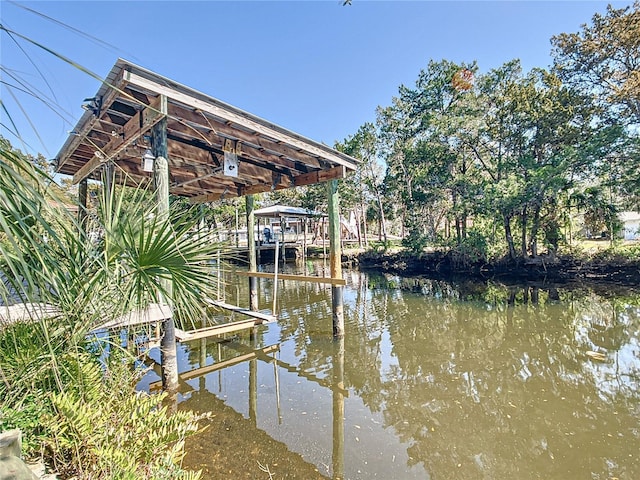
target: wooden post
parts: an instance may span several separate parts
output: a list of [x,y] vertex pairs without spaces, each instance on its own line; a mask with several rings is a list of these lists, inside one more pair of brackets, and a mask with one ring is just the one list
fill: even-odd
[[[152,145],[155,158],[154,165],[154,180],[156,191],[157,213],[159,220],[163,221],[168,218],[169,210],[169,179],[167,143],[167,122],[166,118],[155,125],[152,131]],[[173,315],[163,321],[163,335],[161,341],[161,360],[163,389],[171,391],[178,389],[178,374],[175,329]],[[173,290],[172,279],[160,279],[161,301],[173,308]]]
[[80,182],[78,189],[78,225],[82,234],[86,236],[87,230],[87,205],[88,183],[86,178]]
[[306,276],[306,266],[307,244],[307,219],[305,216],[303,219],[303,234],[302,255],[302,259],[304,267],[303,268],[304,273]]
[[[337,179],[328,182],[328,205],[329,227],[330,253],[330,273],[332,278],[342,279],[341,259],[340,222],[338,183]],[[332,302],[333,324],[333,335],[337,337],[344,335],[343,287],[340,285],[332,285]]]
[[236,203],[235,208],[235,242],[236,248],[239,248],[239,222],[238,207]]
[[105,207],[105,214],[107,214],[110,222],[114,212],[115,203],[114,184],[113,186],[114,174],[114,168],[113,164],[109,160],[104,166],[102,172],[103,193],[104,197]]
[[262,247],[264,244],[264,236],[261,236],[262,228],[259,217],[257,221],[258,241],[258,245],[256,251],[257,265],[261,265],[261,257]]
[[277,302],[278,280],[278,238],[276,237],[274,249],[274,274],[273,295],[272,314],[274,317],[277,316]]
[[325,242],[326,234],[326,217],[323,217],[322,222],[321,237],[323,248],[323,258],[326,262],[326,240]]
[[[257,272],[257,262],[256,249],[255,232],[254,195],[251,194],[246,196],[246,207],[247,229],[249,268],[250,272]],[[257,278],[253,277],[249,277],[250,303],[249,309],[253,311],[258,311]]]
[[282,250],[281,254],[283,265],[286,264],[286,249],[285,234],[284,217],[280,217],[280,226],[282,237],[282,244],[281,246]]

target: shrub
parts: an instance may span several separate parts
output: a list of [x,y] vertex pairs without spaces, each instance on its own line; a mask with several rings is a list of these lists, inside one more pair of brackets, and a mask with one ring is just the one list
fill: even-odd
[[104,371],[95,359],[86,354],[82,354],[75,358],[78,380],[70,389],[50,395],[55,412],[45,421],[52,434],[49,445],[58,470],[65,469],[64,474],[74,475],[79,479],[197,479],[201,474],[182,470],[180,463],[184,454],[183,450],[185,438],[197,432],[199,416],[187,411],[170,412],[166,394],[152,395],[135,391],[135,383],[139,375],[132,371],[129,364],[112,357]]

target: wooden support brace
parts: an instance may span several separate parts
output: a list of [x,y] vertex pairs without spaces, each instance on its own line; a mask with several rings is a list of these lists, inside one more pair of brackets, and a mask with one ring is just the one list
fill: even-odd
[[346,177],[346,168],[343,166],[338,166],[333,168],[325,170],[320,170],[300,175],[294,177],[294,182],[295,186],[301,186],[319,183]]
[[274,316],[255,311],[250,310],[245,308],[233,305],[220,301],[213,300],[205,297],[205,300],[209,305],[220,308],[237,313],[249,316],[263,322],[272,322],[276,320]]
[[[102,102],[103,105],[110,105],[111,103],[120,93],[126,86],[123,75],[121,75],[114,81],[113,85],[109,85],[110,88],[107,94],[103,97]],[[67,150],[67,152],[73,152],[86,136],[95,126],[100,120],[99,118],[94,116],[84,127],[81,132],[77,132],[74,139]],[[58,170],[63,167],[69,158],[69,153],[67,155],[59,159]]]
[[[214,193],[202,195],[193,196],[188,199],[189,203],[194,204],[199,204],[204,203],[215,202],[221,200],[226,194],[227,196],[229,191],[233,191],[233,189],[228,189],[226,188],[219,193]],[[237,196],[241,196],[238,187],[235,188]]]
[[[277,278],[284,280],[291,280],[305,282],[320,283],[336,285],[346,285],[346,280],[341,278],[322,277],[314,276],[284,274],[278,273]],[[236,274],[242,276],[275,279],[275,273],[265,272],[251,272],[237,271]]]
[[245,320],[236,321],[225,324],[216,325],[191,331],[184,331],[176,328],[176,340],[180,342],[186,342],[194,340],[236,332],[253,328],[268,322],[258,319],[253,318]]

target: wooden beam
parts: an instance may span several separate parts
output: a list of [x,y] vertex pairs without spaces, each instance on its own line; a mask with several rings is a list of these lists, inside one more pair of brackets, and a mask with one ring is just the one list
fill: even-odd
[[223,302],[205,298],[205,302],[212,306],[213,306],[237,313],[249,316],[255,319],[260,320],[263,322],[272,322],[277,319],[273,315],[265,314],[260,312],[252,311],[248,309]]
[[280,182],[275,183],[273,182],[261,183],[245,186],[240,188],[239,195],[242,196],[252,194],[256,194],[270,191],[279,190],[290,188],[295,186],[295,185],[288,176],[282,176],[279,181]]
[[[218,201],[225,197],[231,189],[223,188],[221,192],[217,192],[208,194],[201,195],[197,195],[189,198],[189,202],[192,204],[196,204],[214,202]],[[228,195],[233,197],[237,196],[241,196],[236,187],[236,192]]]
[[261,193],[274,190],[279,190],[299,186],[309,185],[343,178],[346,176],[346,168],[342,166],[338,166],[327,170],[320,170],[296,176],[292,180],[288,177],[282,177],[281,182],[275,185],[261,183],[244,187],[240,189],[239,196]]
[[[268,152],[262,152],[253,147],[242,144],[242,153],[238,156],[241,163],[250,164],[254,166],[284,175],[292,176],[296,173],[290,170],[296,168],[296,162],[290,160]],[[204,134],[200,138],[192,136],[188,129],[181,125],[169,122],[170,130],[169,139],[178,142],[213,153],[222,155],[224,153],[222,143],[225,139],[214,135]]]
[[219,167],[208,173],[199,175],[189,180],[183,181],[179,183],[175,183],[171,185],[172,189],[177,188],[183,187],[190,184],[198,182],[207,178],[219,175],[222,170],[222,167]]
[[231,333],[255,327],[270,322],[266,322],[260,319],[251,318],[246,320],[234,321],[229,323],[212,326],[188,332],[176,329],[176,339],[181,342],[191,341],[202,338]]
[[135,310],[102,324],[98,327],[94,329],[94,331],[104,329],[116,329],[145,324],[155,323],[166,319],[172,316],[172,310],[166,305],[161,305],[157,303],[150,303],[146,309],[142,310]]
[[145,109],[136,113],[123,127],[121,134],[113,138],[100,150],[95,152],[93,157],[82,167],[76,173],[73,177],[72,183],[76,184],[83,180],[93,173],[100,165],[108,161],[116,156],[135,140],[148,131],[166,116],[167,106],[167,99],[163,96],[159,96],[152,101]]
[[[346,285],[346,280],[341,278],[336,278],[313,276],[286,274],[278,273],[278,279],[285,280],[289,280],[305,282],[319,283],[337,285]],[[236,271],[237,276],[242,276],[264,278],[275,279],[275,273],[265,272],[252,272]]]
[[346,169],[343,165],[326,170],[320,170],[300,175],[294,177],[293,181],[295,186],[301,186],[315,184],[338,179],[345,178],[346,174]]
[[96,152],[93,157],[78,170],[74,175],[72,179],[72,184],[77,184],[89,176],[103,164],[107,161],[106,157],[100,152]]
[[256,133],[284,143],[310,154],[344,166],[355,171],[358,160],[334,150],[329,147],[305,138],[256,117],[217,100],[210,98],[206,101],[196,97],[179,91],[174,88],[156,82],[125,70],[124,77],[127,82],[153,91],[159,94],[167,95],[171,99],[188,106],[213,115],[238,125]]

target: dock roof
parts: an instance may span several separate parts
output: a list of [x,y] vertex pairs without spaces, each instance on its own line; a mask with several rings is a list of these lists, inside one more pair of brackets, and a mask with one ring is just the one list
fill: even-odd
[[[358,160],[321,143],[309,139],[125,60],[119,59],[105,79],[95,97],[85,98],[85,112],[56,157],[58,173],[72,175],[75,184],[86,178],[99,179],[101,166],[110,161],[114,164],[118,182],[134,186],[151,182],[152,174],[143,170],[142,158],[149,146],[151,129],[166,117],[170,179],[170,193],[190,198],[193,202],[204,202],[311,184],[344,177],[348,171],[355,170]],[[237,161],[237,176],[230,175],[225,168],[225,158]]]

